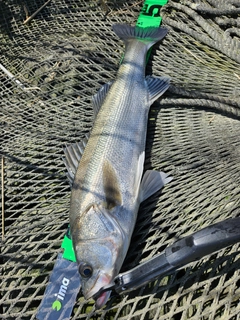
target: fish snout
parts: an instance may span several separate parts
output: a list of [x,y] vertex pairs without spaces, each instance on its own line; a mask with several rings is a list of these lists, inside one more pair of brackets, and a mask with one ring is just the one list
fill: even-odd
[[[100,307],[105,304],[110,295],[111,291],[102,292],[99,296],[97,295],[96,295],[100,289],[110,284],[112,280],[112,279],[109,275],[105,274],[99,274],[98,278],[97,279],[93,285],[88,289],[90,290],[86,290],[86,286],[83,291],[83,292],[85,299],[89,299],[95,296],[95,295],[97,296],[96,301],[98,301],[101,305]],[[100,303],[100,302],[104,302],[105,303]],[[105,299],[102,298],[106,297],[105,298]]]

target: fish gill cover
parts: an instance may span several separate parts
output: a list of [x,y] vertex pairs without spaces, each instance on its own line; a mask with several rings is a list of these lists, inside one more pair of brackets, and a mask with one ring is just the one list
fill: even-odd
[[[4,70],[0,71],[1,90],[0,109],[1,132],[0,136],[2,188],[2,210],[4,226],[4,233],[1,245],[0,302],[0,319],[35,319],[36,314],[68,224],[70,191],[62,158],[64,145],[78,141],[91,129],[94,117],[90,99],[102,85],[115,77],[118,63],[123,52],[123,43],[114,36],[111,27],[114,23],[135,24],[142,5],[141,1],[96,1],[52,0],[29,21],[22,23],[44,4],[42,0],[28,1],[7,1],[0,4],[0,29],[1,64],[15,77],[11,79]],[[158,253],[179,238],[211,224],[239,214],[240,191],[239,160],[240,155],[239,120],[240,113],[239,34],[239,4],[235,1],[170,1],[160,10],[164,25],[170,32],[160,45],[155,45],[146,74],[171,76],[172,84],[164,98],[153,105],[150,112],[147,139],[145,169],[163,170],[171,173],[175,178],[162,192],[151,197],[142,204],[130,247],[123,270],[127,270]],[[71,319],[237,319],[240,310],[239,299],[240,268],[239,244],[236,245],[188,266],[173,274],[126,295],[109,300],[106,308],[99,310],[92,309],[93,301],[86,301],[79,294]]]

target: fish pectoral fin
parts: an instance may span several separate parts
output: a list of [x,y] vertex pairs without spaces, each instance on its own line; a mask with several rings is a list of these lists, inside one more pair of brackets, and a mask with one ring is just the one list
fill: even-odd
[[139,156],[139,157],[136,169],[136,173],[134,187],[134,192],[136,196],[137,197],[139,193],[142,177],[143,173],[145,157],[145,151],[143,151]]
[[110,81],[102,86],[99,90],[92,98],[92,99],[93,108],[95,119],[104,101],[107,94],[110,89],[113,82],[114,81]]
[[170,82],[170,78],[166,77],[164,77],[156,78],[151,76],[147,76],[146,78],[149,94],[150,105],[156,100],[169,88]]
[[159,190],[166,184],[172,180],[174,178],[168,176],[166,173],[153,170],[147,170],[145,173],[141,182],[139,196],[140,202],[144,201],[145,200]]
[[102,174],[103,180],[103,185],[105,196],[105,203],[106,209],[110,210],[117,206],[121,205],[122,203],[122,199],[121,190],[117,176],[114,168],[111,163],[107,160],[105,160],[103,164],[103,176]]
[[87,134],[83,140],[81,142],[75,143],[68,145],[64,148],[64,152],[65,158],[63,158],[63,161],[66,167],[68,172],[67,175],[71,188],[73,183],[73,182],[79,163],[89,138],[89,134]]

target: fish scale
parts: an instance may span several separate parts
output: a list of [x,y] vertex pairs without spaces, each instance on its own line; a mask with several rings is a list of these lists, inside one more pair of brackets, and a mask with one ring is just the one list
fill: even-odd
[[[74,173],[70,205],[70,225],[73,245],[79,268],[83,293],[86,299],[92,297],[100,288],[109,284],[119,272],[127,252],[135,224],[140,203],[153,194],[171,180],[165,173],[147,170],[143,175],[146,135],[149,109],[152,103],[169,88],[169,79],[164,77],[160,78],[145,77],[145,64],[147,51],[155,43],[163,38],[166,33],[166,29],[160,28],[148,28],[132,27],[125,25],[113,25],[114,32],[125,42],[125,55],[114,82],[104,85],[93,98],[94,110],[96,117],[95,122],[83,155],[79,154],[82,144],[65,149],[66,158],[75,161],[65,161],[69,168],[69,179]],[[96,307],[100,307],[105,304],[111,292],[103,292],[96,302]],[[69,164],[80,162],[77,168]]]

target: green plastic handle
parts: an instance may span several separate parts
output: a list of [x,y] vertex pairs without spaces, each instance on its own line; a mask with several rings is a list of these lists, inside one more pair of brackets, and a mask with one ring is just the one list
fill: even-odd
[[161,23],[162,19],[160,15],[160,10],[162,6],[166,4],[169,0],[146,0],[143,5],[142,9],[139,15],[136,25],[144,28],[152,26],[153,27],[159,27]]
[[70,233],[70,228],[68,225],[68,228],[63,240],[62,245],[61,243],[61,248],[65,249],[64,250],[62,257],[63,255],[63,259],[64,258],[71,261],[76,262],[76,258],[75,253],[73,247],[73,245]]

